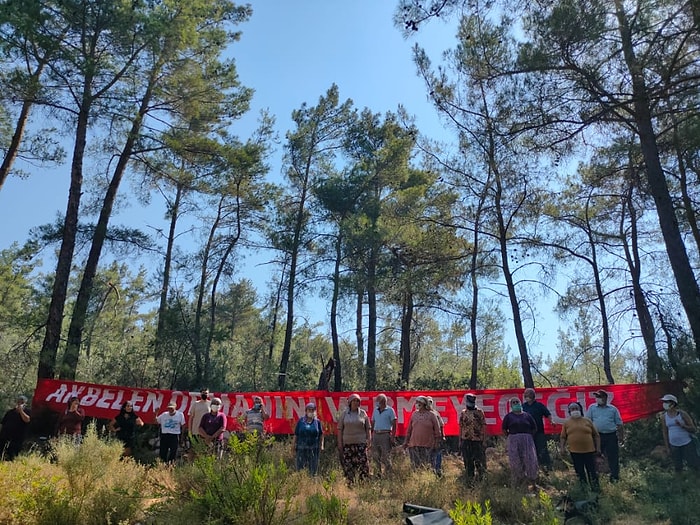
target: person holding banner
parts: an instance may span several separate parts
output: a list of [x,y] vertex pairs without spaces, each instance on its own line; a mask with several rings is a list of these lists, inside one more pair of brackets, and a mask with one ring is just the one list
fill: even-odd
[[596,399],[596,404],[589,406],[586,416],[594,423],[600,435],[601,443],[601,451],[607,460],[610,470],[610,481],[614,483],[619,481],[619,444],[624,441],[623,423],[618,409],[613,405],[608,402],[608,393],[604,390],[598,390],[592,394]]
[[366,411],[360,407],[361,399],[358,394],[352,394],[347,398],[348,408],[339,415],[337,429],[337,443],[343,469],[349,485],[353,485],[356,479],[364,480],[369,478],[369,465],[368,450],[371,445],[371,426],[369,417]]
[[502,425],[503,432],[507,437],[506,447],[511,471],[511,476],[515,485],[521,484],[526,480],[533,484],[537,477],[538,469],[537,455],[533,437],[537,430],[536,424],[531,415],[523,411],[520,398],[514,397],[509,400],[510,412],[503,418]]

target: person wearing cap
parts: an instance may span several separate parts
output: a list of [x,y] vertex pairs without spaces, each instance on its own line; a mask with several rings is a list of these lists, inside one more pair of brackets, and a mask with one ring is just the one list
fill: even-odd
[[257,395],[253,395],[253,407],[249,409],[245,412],[245,420],[246,432],[252,434],[254,433],[261,437],[264,432],[264,423],[269,417],[264,405],[261,397]]
[[372,443],[372,452],[375,468],[375,475],[380,478],[391,472],[391,450],[395,442],[397,423],[397,417],[393,408],[387,405],[387,396],[381,392],[375,398],[375,408],[372,415],[371,421]]
[[412,464],[414,468],[421,468],[433,465],[433,461],[434,451],[439,445],[441,438],[440,424],[436,415],[430,410],[427,398],[421,395],[416,398],[415,403],[416,410],[412,413],[407,430],[405,440],[403,447],[408,450],[409,456]]
[[0,430],[0,455],[3,459],[12,460],[18,455],[22,448],[25,437],[26,430],[30,422],[30,410],[26,407],[27,399],[24,395],[20,395],[16,398],[14,407],[7,411],[0,422],[2,426]]
[[188,432],[190,436],[196,439],[199,435],[199,427],[202,416],[210,412],[210,407],[209,392],[208,388],[202,388],[198,398],[195,402],[191,404],[187,419]]
[[676,472],[681,472],[685,463],[692,469],[697,470],[700,466],[700,461],[692,435],[697,429],[692,419],[686,412],[679,409],[677,397],[671,394],[666,394],[661,399],[664,412],[662,419],[662,432],[665,445],[670,455]]
[[142,419],[134,412],[132,401],[127,401],[122,404],[120,411],[110,422],[108,427],[110,432],[114,433],[116,438],[123,443],[124,447],[122,456],[131,456],[132,454],[136,439],[136,427],[143,427],[144,423]]
[[369,478],[369,461],[367,452],[371,445],[371,426],[370,419],[366,411],[360,407],[361,399],[358,394],[351,394],[347,400],[348,407],[339,416],[337,430],[337,443],[343,469],[349,485],[353,484],[358,477],[361,481]]
[[438,477],[442,477],[442,466],[443,450],[445,443],[444,426],[444,422],[441,415],[435,408],[432,396],[425,396],[428,404],[428,408],[437,418],[440,428],[440,437],[433,452],[432,464],[435,472]]
[[523,395],[524,402],[523,405],[523,411],[530,414],[533,418],[537,426],[537,430],[533,437],[537,453],[538,461],[539,466],[546,472],[550,471],[552,466],[552,462],[547,445],[547,438],[545,433],[543,420],[546,419],[553,425],[552,415],[548,408],[542,403],[536,400],[536,394],[534,389],[530,388],[525,388]]
[[324,438],[322,425],[316,414],[317,407],[315,403],[310,402],[305,405],[305,415],[296,424],[294,433],[293,446],[295,453],[297,471],[301,471],[305,466],[308,470],[310,475],[313,476],[317,475],[320,453],[324,447]]
[[593,423],[600,434],[601,446],[601,452],[607,460],[610,471],[610,482],[618,482],[620,470],[619,463],[619,446],[624,440],[623,422],[619,410],[613,405],[608,402],[609,395],[606,391],[601,389],[592,394],[596,399],[596,403],[590,406],[587,411],[586,415]]
[[210,403],[209,411],[201,417],[198,429],[198,434],[203,440],[206,445],[212,449],[217,457],[221,457],[224,449],[224,434],[226,430],[227,422],[227,417],[221,410],[222,403],[220,398],[214,396]]
[[537,429],[535,421],[530,414],[523,412],[521,400],[516,396],[509,400],[510,411],[502,420],[502,431],[507,437],[506,447],[510,466],[512,480],[515,485],[520,485],[525,481],[529,481],[533,486],[537,477],[538,467],[536,450],[533,437]]
[[575,471],[582,485],[588,485],[594,490],[599,489],[598,476],[596,469],[596,455],[600,453],[600,436],[596,428],[591,421],[583,416],[583,408],[578,402],[574,401],[567,406],[569,417],[564,423],[560,435],[560,449],[563,455],[568,448]]
[[167,410],[156,417],[156,420],[160,427],[160,434],[159,457],[165,463],[173,463],[176,459],[180,437],[185,424],[185,418],[183,413],[177,409],[175,401],[170,401],[167,406]]
[[476,395],[472,393],[465,393],[463,400],[465,408],[461,411],[459,419],[459,445],[468,481],[482,478],[486,471],[485,443],[486,435],[486,426],[485,415],[482,409],[478,408],[476,404]]

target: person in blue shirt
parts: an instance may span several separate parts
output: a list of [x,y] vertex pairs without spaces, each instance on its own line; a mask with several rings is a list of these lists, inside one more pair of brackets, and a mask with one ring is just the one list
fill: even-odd
[[376,405],[372,415],[371,425],[372,437],[372,454],[374,461],[375,469],[374,474],[380,478],[391,471],[391,449],[395,444],[395,440],[397,425],[397,417],[393,408],[387,405],[387,396],[382,393],[376,396],[375,401]]
[[296,467],[299,472],[306,466],[311,476],[317,475],[320,453],[324,447],[324,439],[322,425],[320,421],[316,416],[316,407],[315,403],[311,402],[306,404],[305,409],[305,416],[298,421],[295,428],[293,444],[296,456]]
[[592,394],[596,399],[596,404],[591,405],[587,410],[586,417],[590,419],[600,434],[601,452],[607,460],[610,471],[610,481],[614,483],[619,480],[620,467],[619,466],[619,445],[624,442],[624,436],[623,423],[618,409],[608,402],[609,394],[604,390],[598,390]]

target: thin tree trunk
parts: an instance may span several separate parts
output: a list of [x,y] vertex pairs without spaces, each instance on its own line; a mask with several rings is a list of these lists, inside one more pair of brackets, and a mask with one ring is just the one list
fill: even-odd
[[340,269],[342,254],[342,235],[338,235],[336,239],[335,248],[335,256],[333,278],[333,288],[331,304],[330,317],[331,331],[333,354],[333,358],[335,362],[334,373],[334,391],[338,392],[342,390],[342,380],[338,330],[337,325],[337,314],[340,285]]
[[39,80],[47,63],[42,61],[37,64],[37,68],[31,76],[29,80],[29,91],[23,101],[15,126],[14,132],[0,168],[0,190],[1,190],[10,172],[19,152],[19,147],[23,138],[30,111],[39,88]]
[[[625,199],[624,207],[628,210],[631,232],[627,236],[623,230],[624,214],[620,224],[620,237],[623,241],[623,247],[631,279],[634,303],[641,334],[644,342],[647,355],[646,378],[649,383],[663,379],[663,366],[656,347],[656,332],[652,318],[641,283],[641,259],[639,255],[637,223],[637,214],[632,200],[633,186],[631,183]],[[626,241],[629,236],[631,243],[631,248]]]
[[402,307],[401,326],[400,353],[402,366],[401,371],[401,384],[402,388],[407,389],[410,381],[410,374],[413,364],[411,361],[411,329],[413,321],[413,313],[414,307],[412,293],[407,291],[404,295],[404,299]]

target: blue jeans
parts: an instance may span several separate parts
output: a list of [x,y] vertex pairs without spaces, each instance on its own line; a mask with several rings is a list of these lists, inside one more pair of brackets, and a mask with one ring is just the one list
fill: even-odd
[[319,448],[312,448],[310,449],[296,449],[296,468],[299,472],[306,466],[311,476],[316,475],[318,470],[319,456]]

